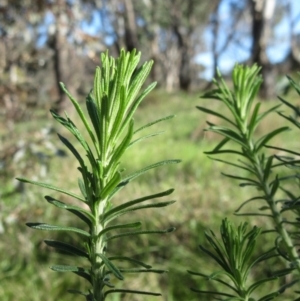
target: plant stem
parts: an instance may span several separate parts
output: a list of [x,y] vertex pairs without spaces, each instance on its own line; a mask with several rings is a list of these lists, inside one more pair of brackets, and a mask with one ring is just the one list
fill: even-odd
[[[95,300],[100,301],[104,301],[103,289],[104,285],[103,280],[105,276],[105,266],[102,261],[102,259],[96,254],[103,254],[105,251],[105,245],[103,242],[103,238],[98,235],[103,228],[104,228],[99,218],[96,218],[96,221],[92,230],[92,235],[90,248],[91,250],[91,273],[93,289],[93,293]],[[95,216],[98,217],[102,213],[104,206],[100,206],[104,203],[100,201],[99,206],[96,206],[95,211]]]
[[[266,201],[272,213],[272,215],[277,231],[281,237],[286,248],[287,253],[289,258],[293,261],[293,266],[295,266],[300,276],[300,263],[299,258],[296,247],[295,247],[289,234],[287,230],[284,226],[284,220],[280,212],[277,207],[274,197],[271,192],[270,186],[264,178],[264,173],[263,164],[259,158],[258,154],[249,147],[250,151],[250,157],[253,165],[256,172],[256,176],[259,182],[261,188],[264,193]],[[252,141],[248,141],[249,145],[253,145]]]

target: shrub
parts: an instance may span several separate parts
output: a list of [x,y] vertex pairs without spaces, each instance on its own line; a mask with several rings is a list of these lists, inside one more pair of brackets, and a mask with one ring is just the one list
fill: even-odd
[[[79,237],[78,246],[71,245],[61,241],[53,240],[44,240],[48,246],[84,259],[86,263],[82,266],[72,265],[53,265],[50,269],[60,272],[72,272],[87,280],[89,284],[89,288],[85,293],[71,288],[69,292],[85,296],[86,300],[103,301],[109,293],[133,293],[157,296],[161,294],[147,291],[115,288],[111,278],[123,280],[126,273],[164,273],[165,269],[157,269],[130,256],[125,255],[124,250],[119,250],[119,254],[109,254],[109,246],[111,241],[124,238],[129,240],[132,236],[165,234],[174,231],[173,227],[163,230],[141,229],[141,222],[135,220],[129,223],[117,223],[118,218],[125,214],[134,215],[134,211],[152,208],[160,208],[170,205],[175,201],[159,201],[157,200],[173,193],[173,189],[145,196],[122,203],[116,203],[114,196],[134,179],[152,169],[179,162],[179,160],[167,160],[152,164],[132,174],[124,176],[124,171],[120,166],[121,157],[127,149],[149,137],[157,135],[158,133],[137,137],[137,134],[154,124],[175,117],[170,116],[153,121],[135,130],[133,114],[146,95],[155,87],[155,83],[151,84],[140,94],[140,90],[146,79],[151,69],[152,61],[144,63],[141,67],[137,68],[140,58],[140,53],[122,51],[118,59],[114,59],[106,53],[101,55],[102,66],[96,69],[93,91],[86,97],[86,105],[89,121],[78,102],[72,97],[63,84],[60,85],[70,99],[85,129],[85,133],[80,133],[74,122],[67,116],[63,117],[51,110],[53,117],[70,132],[79,142],[81,149],[79,149],[65,137],[58,135],[61,141],[75,157],[79,164],[80,177],[78,183],[81,193],[80,195],[49,184],[33,181],[29,179],[19,178],[22,182],[29,183],[61,193],[78,201],[81,205],[65,203],[50,196],[44,197],[48,203],[71,213],[86,226],[82,228],[52,225],[44,223],[26,223],[30,228],[49,231],[75,232]],[[128,263],[123,266],[120,262]]]

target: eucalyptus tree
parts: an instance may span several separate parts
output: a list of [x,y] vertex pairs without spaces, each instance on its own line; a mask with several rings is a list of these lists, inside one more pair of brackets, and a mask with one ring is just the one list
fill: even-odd
[[[156,63],[152,73],[153,80],[157,80],[169,90],[176,88],[184,90],[189,90],[193,81],[197,78],[197,73],[194,61],[195,56],[204,44],[203,37],[203,33],[206,27],[211,12],[218,1],[214,0],[209,2],[192,0],[184,1],[174,1],[168,0],[164,1],[150,0],[136,1],[138,0],[113,0],[105,4],[106,10],[105,16],[112,27],[114,39],[113,43],[118,52],[123,46],[130,50],[133,44],[142,52],[145,57],[154,59]],[[111,27],[107,29],[111,32]]]

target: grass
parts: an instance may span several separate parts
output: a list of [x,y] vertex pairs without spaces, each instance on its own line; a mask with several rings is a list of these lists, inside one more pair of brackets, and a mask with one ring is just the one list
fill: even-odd
[[[152,248],[153,242],[144,236],[133,242],[123,241],[121,245],[112,245],[112,248],[124,248],[139,256],[148,257],[149,264],[162,263],[169,269],[170,273],[161,276],[153,275],[146,275],[137,279],[132,276],[124,280],[132,290],[141,285],[150,290],[161,291],[163,295],[162,300],[185,300],[194,301],[200,298],[190,291],[188,287],[211,287],[207,282],[199,283],[199,279],[194,279],[186,273],[187,269],[211,271],[213,266],[198,250],[198,243],[204,243],[204,230],[208,227],[217,232],[222,218],[228,216],[239,224],[241,217],[236,217],[232,214],[242,201],[251,196],[251,189],[246,188],[242,189],[236,184],[220,174],[224,169],[224,165],[208,159],[203,152],[211,149],[218,137],[203,133],[207,117],[195,108],[196,104],[211,108],[221,104],[199,99],[199,94],[186,94],[180,93],[168,94],[159,90],[152,93],[137,112],[135,123],[140,126],[149,121],[172,114],[177,114],[176,118],[157,125],[157,130],[165,130],[164,134],[148,139],[132,147],[126,155],[123,165],[128,173],[148,165],[150,160],[156,162],[167,158],[182,159],[182,164],[152,171],[130,185],[122,191],[122,202],[128,199],[174,187],[176,192],[171,196],[178,201],[162,213],[158,210],[152,210],[145,217],[142,211],[137,214],[137,219],[144,221],[148,228],[166,228],[173,225],[178,229],[173,233],[157,240],[158,248]],[[68,287],[78,288],[83,285],[77,277],[70,274],[60,274],[44,268],[56,263],[62,263],[59,255],[48,248],[42,242],[47,233],[47,238],[56,238],[63,233],[53,233],[51,237],[48,233],[29,230],[24,224],[28,221],[45,221],[49,223],[55,219],[57,225],[60,220],[65,224],[72,225],[72,217],[57,210],[48,206],[42,197],[48,192],[33,186],[27,186],[24,195],[16,194],[3,199],[0,205],[0,219],[4,226],[4,231],[0,235],[0,300],[24,300],[65,301],[74,300],[74,296],[65,292]],[[77,191],[77,176],[73,158],[69,155],[63,158],[55,157],[49,159],[50,169],[44,181]],[[52,124],[52,120],[43,118],[38,121],[33,119],[17,126],[16,133],[11,140],[12,144],[28,134],[28,130],[33,130],[36,124],[40,126]],[[39,164],[31,157],[29,166],[24,162],[14,168],[15,176],[27,176],[39,168]],[[278,127],[286,122],[274,114],[267,118],[258,131],[261,133],[274,127],[274,119]],[[293,137],[293,131],[272,143],[278,145],[293,146],[297,142]],[[152,297],[120,296],[115,295],[113,301],[158,300]],[[259,219],[250,221],[251,225],[268,227],[269,220]],[[3,191],[10,190],[12,179],[5,178]],[[263,250],[273,241],[264,241],[260,244]],[[262,105],[264,109],[274,105],[274,102],[267,102]],[[262,271],[257,271],[258,274],[271,272],[268,266]],[[51,138],[58,147],[58,139],[53,134]],[[70,236],[66,240],[76,241],[76,237]],[[61,133],[62,128],[55,124],[57,131]],[[62,172],[56,173],[59,167]],[[226,173],[230,171],[226,165]],[[74,201],[65,199],[68,203]]]

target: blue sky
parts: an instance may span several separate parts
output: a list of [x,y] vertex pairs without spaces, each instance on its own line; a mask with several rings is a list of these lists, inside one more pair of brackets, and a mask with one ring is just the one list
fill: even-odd
[[[274,28],[275,38],[271,46],[267,50],[268,57],[272,63],[280,62],[287,54],[289,50],[289,46],[290,42],[289,37],[290,33],[288,16],[285,16],[279,24]],[[249,51],[233,45],[230,45],[220,58],[219,67],[220,71],[225,73],[230,71],[236,62],[241,62],[245,60],[249,57]],[[212,35],[211,28],[208,28],[205,32],[205,40],[207,44],[208,51],[207,51],[196,56],[195,61],[200,63],[205,66],[205,71],[200,75],[202,78],[209,79],[213,76],[213,59],[211,51],[210,52]],[[222,20],[225,26],[220,26],[226,29],[226,23],[230,22],[230,12],[228,4],[228,1],[223,1],[223,4],[220,9],[220,15],[222,15]],[[291,0],[293,18],[296,18],[300,13],[300,0]],[[249,37],[245,36],[241,42],[245,47],[250,49],[251,44],[251,40]],[[220,30],[219,38],[221,45],[223,44],[225,35]],[[294,33],[300,33],[300,22],[298,22],[294,29]],[[277,0],[278,3],[283,0]]]
[[[286,55],[289,49],[289,39],[290,33],[288,16],[285,16],[278,25],[274,28],[275,38],[272,44],[267,51],[270,61],[274,63],[282,60]],[[240,42],[245,47],[241,48],[231,43],[228,48],[222,55],[218,66],[221,71],[225,73],[230,71],[236,62],[241,62],[245,60],[249,57],[249,51],[251,44],[251,38],[245,34]],[[200,76],[206,79],[211,79],[213,72],[213,60],[211,50],[212,34],[210,26],[205,30],[204,37],[207,51],[201,53],[195,57],[195,62],[199,63],[205,67],[205,71]],[[82,21],[80,25],[82,30],[91,35],[98,35],[105,30],[102,26],[110,26],[104,23],[100,10],[95,10],[89,20]],[[220,41],[220,48],[226,39],[226,32],[228,25],[230,28],[231,13],[229,5],[229,2],[234,0],[224,0],[221,5],[220,12],[222,23],[220,27],[222,29],[219,33],[218,41]],[[43,46],[47,39],[47,29],[55,20],[51,12],[48,12],[43,23],[39,28],[39,33],[38,46]],[[288,0],[286,1],[291,1],[293,18],[296,18],[300,13],[300,0]],[[300,19],[293,30],[297,33],[300,33]],[[106,42],[109,44],[114,40],[112,35],[106,38]],[[286,0],[277,0],[278,3]]]

